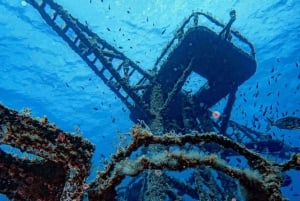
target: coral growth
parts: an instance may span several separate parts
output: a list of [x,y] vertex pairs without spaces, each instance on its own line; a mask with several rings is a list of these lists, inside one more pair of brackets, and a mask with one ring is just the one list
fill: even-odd
[[[6,153],[0,150],[1,164],[0,162],[1,193],[5,194],[10,198],[17,200],[45,200],[46,195],[48,200],[80,200],[83,196],[83,191],[87,191],[89,200],[115,200],[117,195],[116,188],[126,176],[136,176],[146,170],[155,170],[156,179],[163,177],[163,172],[157,172],[166,169],[179,171],[189,168],[195,168],[202,166],[212,168],[234,179],[238,180],[245,192],[246,200],[262,200],[266,201],[283,200],[280,189],[282,180],[280,174],[290,169],[300,170],[300,159],[299,154],[293,155],[291,159],[285,163],[275,164],[240,144],[222,135],[213,133],[198,133],[179,135],[170,132],[160,136],[154,135],[148,130],[139,125],[133,127],[131,133],[132,140],[125,148],[121,149],[114,155],[104,171],[98,173],[97,178],[89,184],[84,182],[90,168],[90,160],[95,147],[80,137],[65,133],[49,123],[46,124],[8,109],[0,105],[0,143],[10,145],[42,158],[38,160],[21,159]],[[194,145],[214,143],[225,149],[231,149],[248,160],[249,170],[243,170],[228,164],[216,154],[205,154],[184,149],[187,144]],[[175,145],[184,148],[180,151],[169,150],[153,155],[147,154],[134,158],[130,156],[141,147],[147,147],[154,144],[167,147]]]
[[17,156],[13,156],[0,150],[0,156],[1,160],[0,165],[0,192],[5,194],[10,198],[16,200],[45,200],[74,199],[78,200],[82,199],[82,192],[85,187],[84,180],[89,173],[90,167],[90,160],[95,147],[87,141],[78,136],[75,136],[64,132],[46,121],[39,121],[31,118],[27,115],[23,113],[19,114],[0,105],[0,144],[6,144],[19,149],[23,152],[29,153],[35,155],[38,159],[32,160],[26,159],[22,159]]
[[[277,165],[265,159],[258,154],[245,148],[244,146],[235,142],[224,136],[213,133],[200,133],[181,135],[176,135],[167,133],[161,136],[155,136],[150,131],[146,130],[139,126],[132,127],[132,134],[133,140],[126,148],[113,155],[112,160],[108,165],[105,171],[99,173],[97,179],[91,184],[88,192],[90,200],[103,200],[112,199],[112,195],[116,195],[115,188],[127,175],[134,176],[139,174],[146,169],[167,169],[179,171],[188,168],[194,168],[200,165],[210,167],[227,175],[239,181],[245,191],[246,200],[283,200],[280,190],[281,182],[280,172],[278,167],[284,167],[288,166],[292,168],[300,162],[294,162],[293,158],[285,164]],[[215,155],[208,155],[204,156],[200,154],[184,152],[179,153],[165,152],[153,157],[148,157],[143,155],[133,160],[129,160],[128,157],[141,146],[148,146],[151,144],[158,144],[166,146],[173,145],[183,146],[188,143],[195,145],[203,143],[213,143],[221,145],[224,149],[232,149],[247,159],[251,170],[245,171],[231,166]],[[280,170],[286,170],[283,168]]]

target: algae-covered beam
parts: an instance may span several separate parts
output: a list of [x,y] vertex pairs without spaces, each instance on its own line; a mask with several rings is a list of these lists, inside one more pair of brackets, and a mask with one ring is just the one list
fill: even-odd
[[[15,191],[8,192],[4,193],[11,196],[24,196],[23,200],[33,196],[36,200],[40,199],[45,201],[45,195],[38,185],[31,186],[31,188],[27,188],[26,184],[36,181],[45,181],[44,185],[48,186],[47,192],[54,193],[60,192],[60,199],[74,199],[81,200],[84,186],[84,181],[89,173],[91,164],[90,161],[94,150],[94,146],[86,140],[83,140],[82,137],[73,135],[62,131],[54,125],[49,123],[46,116],[40,119],[33,119],[25,113],[20,113],[0,105],[0,144],[5,144],[18,149],[22,152],[33,154],[39,161],[27,160],[21,160],[2,152],[1,157],[1,170],[7,173],[12,172],[12,176],[8,177],[1,175],[2,182],[8,182],[12,181],[22,189],[24,189],[23,193],[17,195]],[[54,186],[53,181],[48,182],[44,179],[48,177],[51,170],[55,171],[58,175],[62,175],[62,179],[65,183]],[[57,199],[48,199],[52,201]]]
[[0,149],[0,193],[5,194],[9,199],[14,200],[60,200],[63,191],[67,176],[67,172],[62,165],[51,161],[39,160],[34,160],[22,159],[7,153],[6,153]]
[[[1,193],[5,194],[10,198],[18,200],[27,199],[44,200],[47,195],[49,200],[82,200],[83,191],[86,187],[90,201],[97,200],[115,200],[117,195],[116,188],[127,176],[135,176],[148,169],[159,170],[167,169],[177,171],[200,166],[206,166],[224,174],[238,181],[245,191],[246,200],[260,200],[269,201],[274,200],[283,201],[280,189],[281,183],[281,172],[291,169],[299,170],[299,154],[295,154],[289,161],[281,164],[275,164],[267,160],[258,154],[222,135],[213,133],[197,133],[181,135],[169,133],[159,136],[154,135],[148,130],[138,125],[133,127],[131,133],[132,141],[125,147],[118,150],[104,171],[98,173],[98,177],[89,185],[85,185],[84,180],[90,170],[90,160],[94,147],[88,142],[83,140],[79,137],[64,132],[47,122],[45,117],[38,120],[6,108],[0,104],[0,143],[9,145],[17,148],[24,152],[34,154],[38,159],[21,159],[17,156],[13,156],[1,150],[0,155],[1,159],[0,168],[0,181]],[[195,146],[209,143],[215,143],[226,149],[230,149],[246,159],[249,165],[247,171],[231,165],[222,160],[218,153],[210,154],[187,150],[185,145]],[[176,151],[167,150],[156,154],[147,154],[136,157],[131,157],[132,153],[142,147],[146,147],[152,144],[169,147],[174,146],[181,148]],[[47,194],[41,193],[46,190]]]
[[[119,149],[118,153],[113,155],[111,163],[107,166],[106,170],[98,173],[98,177],[90,186],[88,193],[90,200],[105,200],[109,199],[114,200],[115,190],[116,186],[119,185],[126,176],[135,176],[147,169],[167,169],[176,171],[180,171],[189,168],[194,168],[200,165],[207,166],[224,173],[230,177],[239,181],[247,193],[245,195],[247,200],[262,200],[267,201],[276,200],[280,201],[283,200],[280,189],[281,181],[280,173],[275,165],[258,154],[248,149],[242,145],[233,141],[226,137],[213,133],[203,133],[179,135],[168,133],[164,135],[160,136],[153,135],[150,131],[144,129],[139,126],[135,126],[132,130],[132,142],[124,149]],[[209,155],[196,152],[190,152],[186,150],[176,151],[175,152],[167,151],[154,155],[143,155],[134,159],[129,159],[132,153],[140,147],[155,144],[170,146],[174,145],[182,147],[187,143],[194,145],[206,143],[216,143],[220,145],[225,149],[231,149],[243,156],[248,160],[249,168],[247,171],[232,166],[228,164],[216,155]]]
[[293,156],[287,161],[283,163],[277,164],[275,165],[279,167],[280,167],[282,171],[287,171],[292,169],[296,170],[300,170],[300,153],[296,153],[298,154],[291,155]]

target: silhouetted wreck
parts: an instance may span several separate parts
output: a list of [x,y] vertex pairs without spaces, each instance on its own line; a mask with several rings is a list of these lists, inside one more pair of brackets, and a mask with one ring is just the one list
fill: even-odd
[[[146,71],[136,63],[105,41],[52,0],[27,0],[39,13],[46,22],[87,64],[95,73],[122,101],[130,111],[130,119],[137,124],[131,130],[131,142],[124,147],[120,147],[107,164],[105,170],[98,172],[97,178],[89,184],[84,183],[89,173],[94,146],[80,137],[64,132],[43,118],[34,119],[25,114],[19,113],[0,105],[0,143],[8,145],[34,155],[34,159],[25,159],[0,150],[0,192],[13,200],[82,200],[85,193],[89,200],[167,200],[182,200],[184,195],[199,200],[228,200],[242,197],[246,200],[267,201],[283,201],[280,188],[283,181],[282,173],[290,169],[300,170],[300,154],[293,154],[300,151],[279,141],[264,137],[258,132],[230,120],[230,116],[238,87],[255,73],[256,66],[254,46],[238,32],[230,29],[236,17],[235,11],[230,11],[230,21],[225,25],[204,12],[195,12],[184,21],[156,61],[151,72]],[[221,121],[216,122],[210,118],[210,108],[228,95]],[[194,93],[183,88],[193,74],[199,76],[207,82]],[[181,171],[187,169],[191,170],[191,179],[183,181],[169,174],[167,170]],[[283,163],[276,164],[264,158],[260,153],[266,151],[287,160]],[[227,163],[230,156],[238,157],[248,164],[246,169]],[[124,186],[118,185],[128,176],[132,177],[128,185]],[[201,22],[207,21],[218,33]],[[242,139],[247,139],[247,143],[243,143]],[[229,128],[235,132],[228,132]],[[139,156],[133,157],[133,153]]]

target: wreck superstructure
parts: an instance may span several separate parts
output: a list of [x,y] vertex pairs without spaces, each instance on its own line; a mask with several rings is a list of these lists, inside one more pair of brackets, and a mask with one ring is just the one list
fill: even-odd
[[[225,25],[203,12],[193,12],[180,26],[155,63],[151,72],[145,70],[68,13],[63,7],[51,0],[28,0],[46,22],[87,64],[104,83],[116,94],[129,110],[131,120],[139,125],[132,127],[132,141],[125,147],[121,147],[97,178],[88,186],[83,182],[90,170],[90,158],[95,148],[87,141],[62,131],[43,120],[38,121],[3,107],[0,111],[1,118],[0,143],[16,147],[23,151],[37,155],[41,159],[34,162],[30,160],[21,160],[1,151],[1,158],[6,158],[1,165],[1,185],[0,192],[15,200],[45,200],[46,192],[49,200],[81,200],[85,191],[90,200],[112,200],[116,199],[131,200],[156,200],[163,199],[180,200],[184,194],[194,199],[228,199],[235,196],[241,185],[247,193],[244,197],[249,200],[283,200],[280,190],[282,180],[280,172],[284,172],[290,169],[299,169],[300,161],[299,154],[281,156],[286,159],[291,158],[286,163],[274,164],[254,151],[259,151],[253,143],[264,146],[264,150],[273,149],[272,142],[277,146],[280,142],[261,137],[260,133],[252,130],[231,120],[230,116],[238,87],[253,75],[256,69],[255,53],[253,45],[237,31],[230,30],[236,16],[235,11],[230,11],[230,21]],[[183,182],[163,171],[158,178],[154,170],[183,170],[192,167],[195,180],[191,183]],[[209,117],[210,108],[228,95],[221,121],[215,122]],[[187,91],[183,87],[193,73],[207,81],[195,93]],[[249,173],[224,162],[229,155],[240,156],[248,162]],[[126,176],[133,176],[131,184],[123,188],[116,188]],[[221,31],[217,33],[201,23],[203,17],[214,26],[219,27]],[[46,174],[51,169],[55,169],[54,181],[50,181]],[[281,151],[292,152],[299,151],[282,144]],[[142,148],[142,155],[132,159],[132,153]],[[181,152],[162,151],[174,146]],[[239,132],[233,134],[227,132],[229,127]],[[250,171],[260,174],[259,178],[253,177]],[[40,181],[43,185],[33,185],[33,181]],[[219,176],[221,185],[216,181],[215,174]],[[246,138],[251,142],[243,143],[242,138]],[[157,161],[155,154],[159,155],[161,160]],[[200,154],[192,154],[196,149]],[[255,192],[261,192],[259,197]],[[168,187],[163,185],[167,181]],[[137,196],[132,192],[138,192]]]

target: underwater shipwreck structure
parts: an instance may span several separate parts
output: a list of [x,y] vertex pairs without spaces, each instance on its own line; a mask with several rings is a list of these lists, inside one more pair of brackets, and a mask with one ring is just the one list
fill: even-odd
[[[195,12],[184,21],[174,36],[162,51],[150,72],[146,71],[129,58],[105,41],[52,0],[27,0],[40,14],[45,21],[87,64],[104,83],[117,95],[130,111],[130,119],[137,124],[131,130],[130,136],[131,140],[127,145],[118,149],[106,166],[105,170],[98,172],[95,180],[88,184],[84,182],[90,172],[92,155],[95,147],[88,141],[63,131],[47,121],[46,117],[35,119],[24,113],[20,113],[0,105],[0,143],[14,147],[25,153],[33,154],[35,158],[23,158],[0,150],[0,192],[13,200],[80,200],[87,199],[91,201],[101,200],[105,201],[118,200],[183,200],[184,195],[196,200],[231,200],[282,201],[287,199],[283,198],[280,189],[284,181],[284,173],[291,169],[300,170],[300,154],[298,150],[270,137],[231,120],[230,116],[238,87],[255,73],[256,66],[254,46],[236,31],[230,29],[236,17],[235,11],[230,11],[230,21],[225,25],[204,12]],[[183,87],[193,74],[208,80],[195,92],[187,91]],[[210,108],[227,96],[227,102],[219,122],[210,118]],[[275,163],[264,158],[261,153],[266,151],[283,159],[281,163]],[[183,181],[168,171],[189,171],[190,179]],[[232,155],[246,162],[247,166],[242,168],[228,162]],[[219,33],[201,24],[201,18],[219,29]],[[129,182],[125,185],[119,184],[127,178]]]

